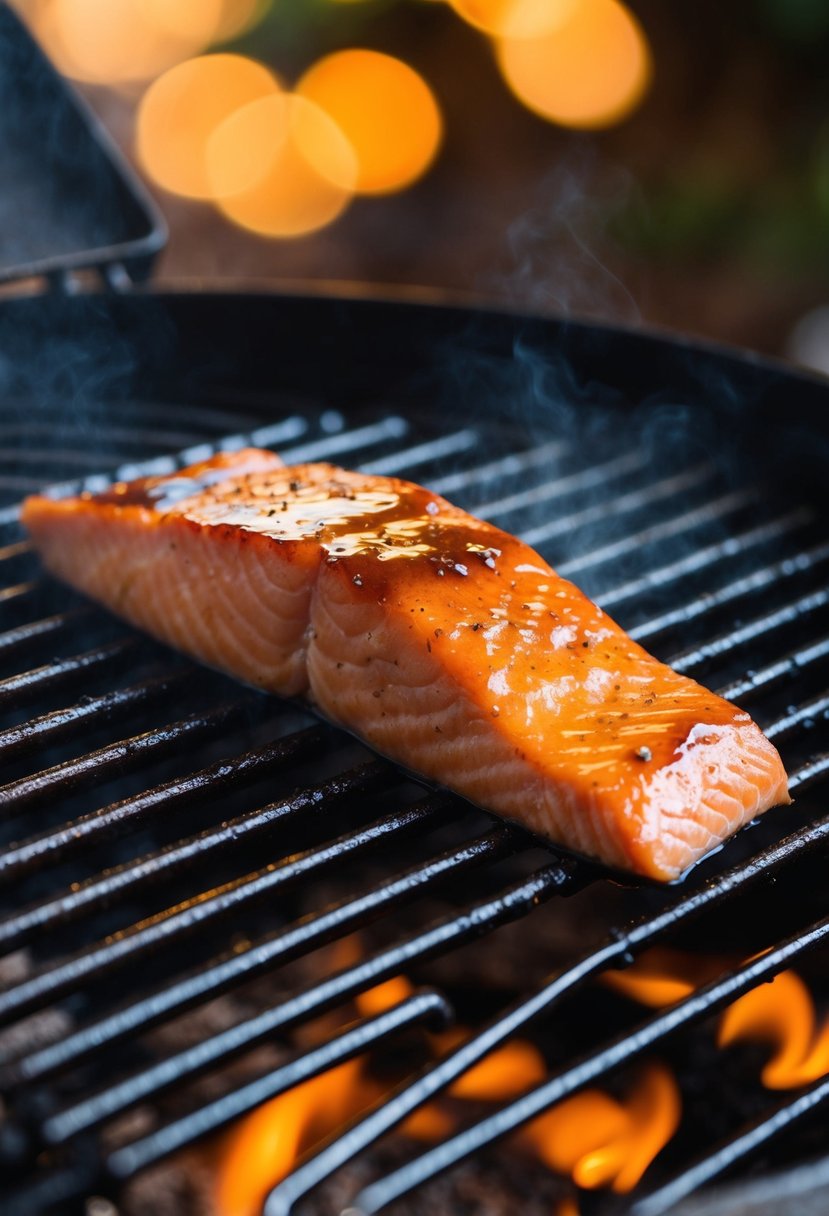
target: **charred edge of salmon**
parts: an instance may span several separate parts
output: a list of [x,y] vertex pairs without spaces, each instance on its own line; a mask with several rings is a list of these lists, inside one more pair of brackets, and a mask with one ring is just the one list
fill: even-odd
[[52,572],[171,645],[259,688],[305,698],[321,712],[404,765],[574,851],[662,881],[673,879],[744,823],[788,797],[781,759],[747,714],[652,658],[586,597],[525,544],[410,482],[345,472],[330,465],[283,466],[278,457],[252,449],[213,458],[174,475],[118,485],[103,494],[56,501],[35,497],[24,503],[23,520]]

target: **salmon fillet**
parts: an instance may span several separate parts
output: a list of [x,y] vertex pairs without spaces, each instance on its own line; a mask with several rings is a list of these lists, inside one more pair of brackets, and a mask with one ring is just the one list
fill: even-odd
[[104,493],[61,500],[29,497],[22,517],[47,567],[55,574],[154,636],[260,689],[306,699],[320,714],[352,731],[384,755],[568,849],[657,880],[672,880],[718,843],[768,807],[789,801],[786,775],[777,751],[745,712],[652,658],[590,600],[521,541],[407,481],[346,471],[324,463],[287,467],[272,453],[250,449],[217,457],[172,475],[119,484]]

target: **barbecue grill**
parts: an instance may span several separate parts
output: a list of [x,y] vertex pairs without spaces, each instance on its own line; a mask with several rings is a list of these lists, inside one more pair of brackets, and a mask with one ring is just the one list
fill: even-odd
[[[349,293],[156,293],[136,290],[12,297],[0,305],[0,631],[0,752],[7,766],[2,789],[0,1059],[7,1214],[74,1209],[92,1195],[118,1195],[126,1182],[189,1146],[202,1143],[263,1102],[373,1048],[452,1020],[455,993],[429,979],[432,961],[460,957],[470,944],[517,922],[549,925],[577,899],[609,907],[596,947],[577,948],[499,1002],[462,1045],[414,1074],[295,1168],[268,1197],[267,1216],[289,1212],[501,1044],[542,1024],[604,973],[702,926],[710,938],[734,933],[752,956],[672,1006],[622,1026],[612,1018],[530,1092],[492,1108],[351,1196],[357,1212],[378,1212],[485,1149],[561,1100],[666,1046],[764,980],[824,949],[829,923],[817,881],[829,839],[827,721],[829,566],[825,491],[828,387],[774,363],[665,336],[441,303]],[[159,472],[247,444],[274,447],[288,460],[322,460],[415,479],[528,540],[659,656],[747,707],[785,755],[796,806],[771,812],[670,889],[636,884],[547,847],[440,790],[428,789],[299,707],[249,691],[154,644],[44,576],[16,521],[19,496],[51,484],[59,494]],[[644,1186],[611,1206],[656,1216],[724,1172],[791,1161],[791,1129],[824,1119],[827,1077],[780,1097],[655,1167]],[[421,984],[408,998],[308,1046],[296,1031],[401,973]],[[178,1044],[167,1032],[222,997],[241,995],[234,1020]],[[369,944],[362,957],[325,970],[302,966],[359,929]],[[114,1142],[110,1130],[140,1107],[153,1121]],[[290,1045],[278,1065],[257,1063],[256,1049],[275,1042]],[[108,284],[128,285],[109,253],[84,259],[105,265]],[[716,1065],[704,1084],[717,1091]]]
[[[96,488],[110,478],[172,469],[209,451],[252,443],[276,445],[288,459],[326,458],[415,477],[530,539],[659,654],[746,704],[785,752],[796,806],[770,813],[673,889],[631,888],[624,896],[629,923],[609,923],[605,942],[567,964],[293,1173],[274,1193],[268,1212],[287,1211],[322,1180],[480,1059],[609,967],[620,965],[704,915],[731,920],[753,887],[771,891],[824,847],[829,831],[817,794],[829,771],[825,742],[829,557],[819,479],[823,385],[765,364],[646,335],[446,307],[356,299],[150,294],[16,299],[2,306],[8,428],[3,476],[4,660],[2,749],[11,778],[3,789],[3,948],[30,948],[33,967],[0,993],[4,1039],[5,1153],[18,1179],[7,1210],[34,1211],[113,1187],[275,1095],[417,1022],[451,1016],[446,996],[432,987],[256,1078],[179,1114],[109,1153],[100,1129],[136,1105],[172,1092],[376,984],[537,910],[542,903],[609,881],[597,867],[546,851],[520,830],[494,822],[441,791],[427,792],[298,708],[238,688],[147,641],[45,578],[15,524],[14,496],[52,480]],[[823,942],[829,923],[809,899],[780,917],[770,951],[556,1071],[544,1084],[372,1185],[356,1205],[372,1212],[507,1133],[543,1109],[678,1034]],[[405,928],[380,949],[183,1050],[154,1058],[135,1046],[153,1029],[362,926],[393,917]],[[829,1092],[826,1079],[780,1101],[635,1203],[638,1213],[659,1212],[816,1110]],[[291,895],[334,870],[346,894],[304,916]],[[798,488],[770,479],[761,450],[786,443],[798,458]],[[383,849],[382,881],[365,882],[366,857]],[[67,417],[61,381],[75,377],[75,417]],[[739,443],[749,411],[763,441]],[[49,367],[57,382],[48,391],[39,383]],[[429,919],[440,892],[445,914]]]

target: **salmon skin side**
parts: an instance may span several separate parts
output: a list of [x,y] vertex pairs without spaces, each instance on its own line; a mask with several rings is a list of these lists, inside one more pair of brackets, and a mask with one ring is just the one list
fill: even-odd
[[486,808],[578,853],[656,880],[671,881],[712,848],[771,805],[789,802],[786,774],[777,751],[745,712],[651,657],[589,599],[521,541],[410,482],[315,464],[287,467],[272,453],[249,449],[196,464],[176,474],[118,484],[104,493],[60,500],[37,496],[25,500],[23,520],[50,571],[156,637],[260,689],[305,699],[325,717],[348,728],[380,752]]

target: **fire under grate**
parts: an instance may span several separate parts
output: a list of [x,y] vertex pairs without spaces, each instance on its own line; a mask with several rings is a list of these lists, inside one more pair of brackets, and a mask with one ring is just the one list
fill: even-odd
[[[94,418],[86,442],[63,434],[59,403],[7,412],[0,447],[1,518],[0,753],[3,758],[0,944],[9,964],[0,998],[0,1079],[6,1114],[0,1145],[10,1181],[4,1211],[66,1210],[85,1195],[113,1193],[143,1171],[218,1132],[266,1100],[414,1027],[438,1025],[453,1017],[447,993],[428,984],[388,1010],[350,1023],[321,1045],[298,1048],[290,1033],[357,995],[523,918],[531,925],[541,906],[608,883],[598,867],[540,848],[537,841],[440,791],[426,790],[304,710],[248,691],[140,637],[44,577],[17,526],[14,499],[51,481],[100,489],[109,479],[170,470],[222,447],[272,445],[289,461],[324,459],[417,480],[528,540],[661,658],[745,706],[780,747],[791,773],[795,809],[772,812],[672,890],[629,889],[598,947],[575,952],[549,979],[533,982],[438,1063],[433,1063],[295,1169],[270,1196],[267,1216],[293,1211],[316,1188],[496,1048],[537,1023],[593,980],[704,917],[731,917],[747,894],[765,891],[827,846],[829,823],[818,801],[829,776],[819,728],[829,713],[829,542],[816,504],[769,486],[653,410],[627,417],[623,429],[565,418],[532,428],[488,417],[461,425],[373,408],[348,417],[309,404],[250,400],[214,408],[135,402]],[[377,1212],[515,1130],[549,1107],[646,1055],[824,943],[829,926],[807,899],[798,921],[759,946],[768,951],[724,973],[686,998],[598,1041],[526,1094],[501,1105],[366,1187],[352,1202],[360,1212]],[[813,1114],[829,1093],[826,1077],[768,1104],[757,1117],[666,1170],[617,1204],[642,1216],[655,1216]],[[355,962],[297,983],[281,999],[166,1055],[144,1045],[154,1030],[378,922],[393,930]],[[228,1082],[209,1100],[189,1098],[191,1086],[273,1040],[295,1044],[290,1059],[262,1074]],[[107,1127],[144,1103],[172,1113],[115,1149],[107,1145]],[[297,896],[315,886],[322,894],[312,911]]]

